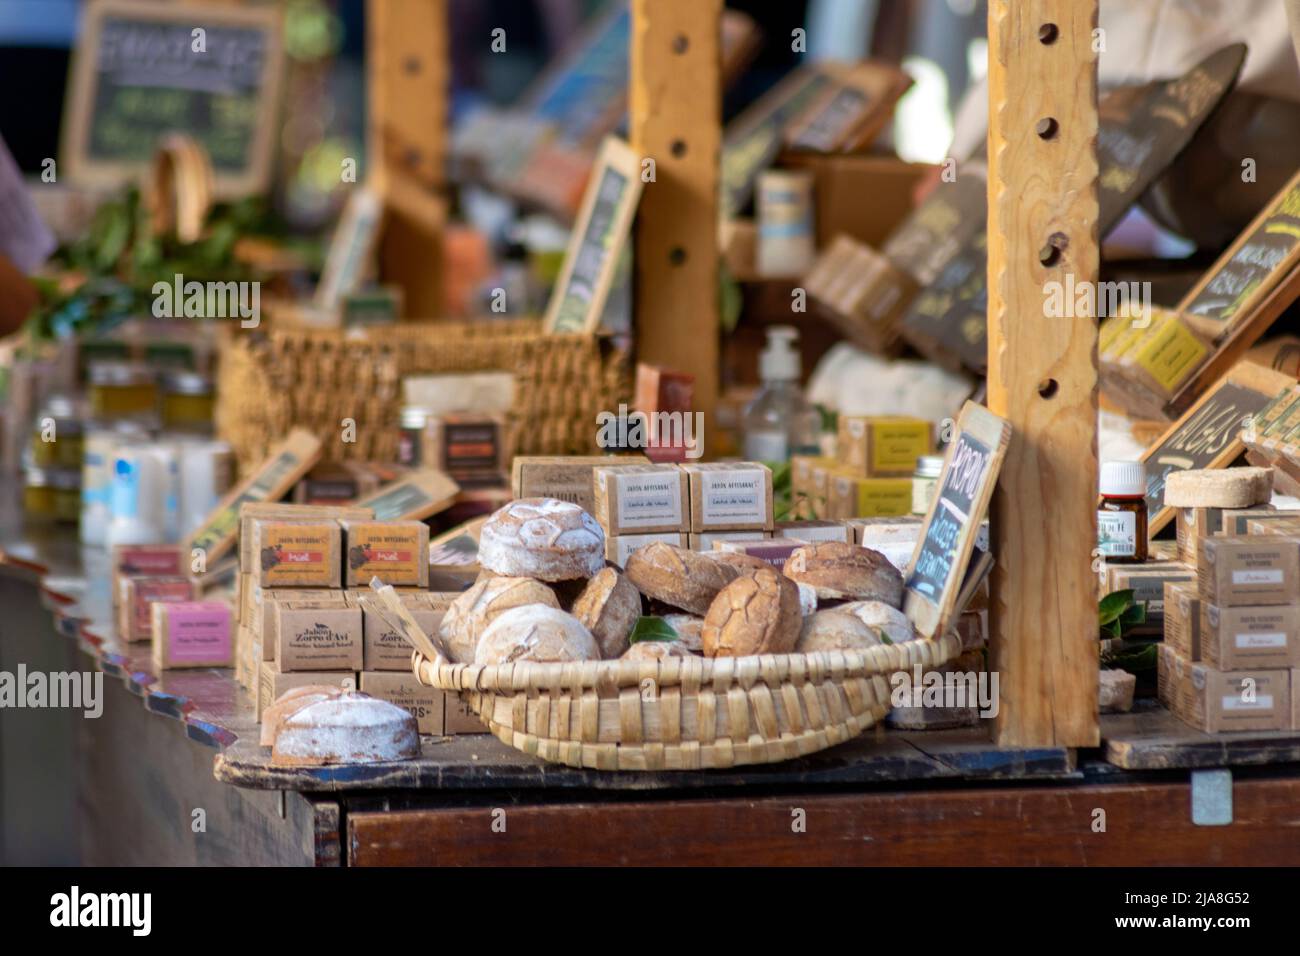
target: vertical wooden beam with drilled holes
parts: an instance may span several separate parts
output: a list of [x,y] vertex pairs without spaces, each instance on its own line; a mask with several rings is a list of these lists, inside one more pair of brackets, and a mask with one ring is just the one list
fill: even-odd
[[719,37],[722,0],[632,0],[633,17],[629,85],[631,146],[641,156],[655,161],[655,180],[644,185],[635,232],[635,327],[638,360],[666,366],[695,375],[695,410],[704,412],[706,445],[711,434],[718,391],[719,360],[718,195],[721,136],[721,99]]
[[1099,268],[1096,140],[1098,127],[1094,38],[1098,0],[989,0],[988,273],[988,397],[991,410],[1011,421],[1012,436],[993,503],[993,547],[996,558],[991,613],[991,664],[1000,674],[1000,708],[994,732],[1000,746],[1086,746],[1098,743],[1098,632],[1092,552],[1096,546],[1097,444],[1097,325],[1095,317],[1047,318],[1044,285],[1058,281],[1066,290],[1096,282]]
[[367,0],[368,159],[372,182],[385,198],[385,222],[379,248],[381,279],[404,288],[406,317],[425,320],[439,317],[443,309],[442,270],[445,204],[437,192],[445,182],[450,62],[447,32],[447,0]]

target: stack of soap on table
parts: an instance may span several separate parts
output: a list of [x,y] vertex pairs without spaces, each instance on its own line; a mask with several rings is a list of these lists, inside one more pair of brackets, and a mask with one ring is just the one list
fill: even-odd
[[1279,511],[1267,506],[1272,490],[1272,471],[1264,468],[1236,468],[1218,471],[1191,471],[1171,474],[1165,489],[1165,503],[1178,509],[1178,554],[1192,573],[1186,581],[1168,581],[1164,586],[1164,639],[1158,658],[1159,699],[1182,720],[1207,732],[1300,729],[1300,702],[1293,693],[1300,670],[1300,512]]
[[931,454],[933,426],[928,421],[912,418],[843,416],[839,417],[835,457],[794,455],[791,462],[791,485],[799,517],[833,519],[898,516],[925,513],[933,480],[913,479],[920,459]]
[[429,591],[429,528],[420,521],[378,521],[368,508],[245,504],[240,511],[239,644],[236,678],[254,694],[259,720],[267,707],[293,689],[327,685],[358,690],[405,708],[416,718],[420,734],[483,733],[483,726],[467,712],[459,700],[419,684],[411,673],[411,647],[379,615],[363,607],[361,599],[370,593],[367,585],[374,576],[394,587],[422,627],[436,629],[454,594]]
[[229,667],[232,659],[232,614],[230,604],[222,600],[199,600],[199,585],[190,572],[188,553],[174,544],[116,545],[112,551],[112,596],[118,637],[126,643],[150,641],[154,666],[157,670],[192,668]]

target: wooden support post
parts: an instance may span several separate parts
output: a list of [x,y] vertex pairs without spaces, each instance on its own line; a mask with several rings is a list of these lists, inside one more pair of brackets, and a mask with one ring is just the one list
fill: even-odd
[[706,445],[717,401],[719,366],[718,192],[721,139],[721,68],[719,42],[722,0],[633,0],[629,90],[631,145],[641,158],[654,160],[655,180],[644,185],[635,234],[635,322],[638,359],[695,375],[694,408],[706,415]]
[[999,746],[1085,746],[1098,744],[1098,630],[1092,553],[1096,546],[1097,444],[1097,323],[1094,315],[1049,319],[1045,305],[1047,283],[1060,283],[1073,303],[1073,291],[1097,282],[1099,265],[1096,139],[1098,128],[1094,34],[1098,0],[989,0],[988,273],[988,393],[990,409],[1010,421],[1013,431],[993,506],[994,569],[991,614],[991,665],[1000,673],[1000,706],[994,732]]
[[425,320],[439,317],[443,309],[442,269],[445,204],[435,192],[444,184],[448,111],[449,59],[447,35],[447,0],[367,0],[368,150],[372,181],[385,198],[386,214],[379,252],[381,279],[401,286],[405,294],[405,309],[408,317]]

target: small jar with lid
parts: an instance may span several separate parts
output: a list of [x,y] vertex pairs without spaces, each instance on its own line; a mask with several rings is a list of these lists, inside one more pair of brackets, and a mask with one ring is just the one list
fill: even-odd
[[89,366],[87,375],[91,415],[100,420],[147,419],[156,415],[157,391],[155,374],[147,366],[128,362],[95,362]]
[[918,515],[926,515],[937,488],[945,460],[943,456],[927,456],[919,456],[912,478],[912,513]]
[[215,389],[211,379],[197,372],[177,368],[163,373],[161,381],[161,420],[164,428],[194,433],[212,433],[215,405]]
[[418,467],[421,462],[421,448],[424,433],[432,413],[428,408],[408,405],[401,407],[397,456],[397,464],[407,467]]
[[84,427],[80,408],[74,399],[62,395],[55,395],[50,397],[38,414],[33,427],[30,446],[32,463],[39,468],[80,468],[82,462]]
[[1139,461],[1107,461],[1101,465],[1099,488],[1102,499],[1098,509],[1098,554],[1110,563],[1138,563],[1148,560],[1148,515],[1145,497],[1146,489],[1145,465]]

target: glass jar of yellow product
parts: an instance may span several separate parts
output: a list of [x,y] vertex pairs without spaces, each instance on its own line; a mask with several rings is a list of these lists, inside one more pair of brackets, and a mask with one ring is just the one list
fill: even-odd
[[39,468],[80,468],[82,463],[84,427],[79,403],[66,396],[57,395],[50,397],[37,415],[32,430],[30,446],[32,464]]
[[27,518],[42,521],[54,521],[57,516],[56,490],[49,474],[45,470],[37,468],[27,468],[24,477],[23,500],[24,511]]
[[55,470],[48,475],[54,490],[54,516],[56,521],[76,524],[80,518],[81,504],[81,477],[79,472],[74,470]]
[[199,373],[187,370],[171,370],[162,375],[162,423],[164,428],[183,430],[189,432],[212,432],[215,403],[215,390],[212,380]]
[[156,415],[157,391],[155,375],[147,366],[126,362],[95,362],[88,369],[88,388],[91,414],[97,419],[109,421],[113,420],[150,418]]

